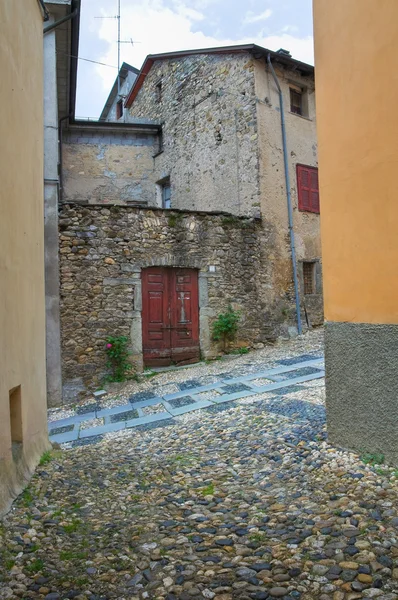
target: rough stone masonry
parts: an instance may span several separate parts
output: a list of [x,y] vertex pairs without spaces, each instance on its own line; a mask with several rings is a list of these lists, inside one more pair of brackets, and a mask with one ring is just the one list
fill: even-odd
[[141,269],[153,265],[193,268],[199,271],[200,339],[201,353],[204,358],[213,357],[217,352],[217,344],[211,340],[211,324],[215,317],[230,304],[243,312],[236,344],[248,346],[275,338],[280,311],[267,313],[262,301],[262,286],[267,277],[266,266],[262,258],[263,249],[267,247],[267,232],[259,220],[220,214],[179,212],[159,209],[142,209],[125,206],[114,206],[63,204],[60,216],[61,306],[64,395],[65,401],[86,389],[97,386],[106,372],[105,340],[108,335],[127,335],[131,340],[132,357],[139,368],[142,364],[141,319]]

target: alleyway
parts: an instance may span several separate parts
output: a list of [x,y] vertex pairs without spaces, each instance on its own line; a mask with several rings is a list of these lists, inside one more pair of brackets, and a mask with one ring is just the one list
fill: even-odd
[[[384,466],[374,467],[364,462],[383,462],[380,456],[361,457],[334,449],[326,443],[323,382],[320,378],[225,402],[155,422],[90,438],[91,444],[78,439],[45,458],[32,481],[1,525],[0,571],[0,598],[91,599],[115,599],[220,600],[282,598],[293,600],[354,600],[362,598],[398,600],[398,473]],[[151,385],[163,389],[193,378],[203,386],[202,377],[218,379],[235,378],[321,356],[321,332],[315,332],[305,339],[220,363],[160,375],[144,386],[147,392]]]

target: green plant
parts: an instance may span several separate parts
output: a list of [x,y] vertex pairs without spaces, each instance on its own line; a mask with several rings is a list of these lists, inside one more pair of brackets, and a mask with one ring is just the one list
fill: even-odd
[[182,217],[182,215],[178,213],[174,213],[168,216],[168,223],[169,227],[176,227],[177,224],[181,221]]
[[239,355],[243,355],[248,353],[249,351],[250,350],[246,347],[240,347],[242,348],[232,349],[234,350],[230,351],[230,354]]
[[43,466],[49,463],[52,459],[52,455],[50,450],[46,450],[41,457],[39,462],[39,466]]
[[223,349],[225,353],[226,347],[228,341],[232,341],[235,337],[238,329],[238,324],[241,317],[240,311],[234,311],[231,305],[229,305],[227,311],[219,314],[216,320],[213,324],[213,339],[216,341],[223,340]]
[[214,485],[215,484],[211,483],[210,484],[200,490],[200,493],[204,496],[210,495],[214,495],[215,490]]
[[373,453],[365,452],[361,457],[362,461],[366,464],[373,466],[377,464],[380,465],[384,463],[384,458],[385,460],[384,454],[380,453]]
[[23,503],[26,507],[31,506],[31,503],[32,505],[34,499],[32,494],[28,488],[26,488],[21,495]]
[[107,367],[111,369],[112,373],[108,380],[115,382],[122,382],[126,380],[128,374],[132,367],[128,360],[129,354],[127,347],[128,343],[128,338],[124,336],[119,336],[117,337],[111,336],[107,338],[106,349],[106,353],[108,358]]
[[33,574],[43,570],[44,564],[42,560],[40,559],[34,559],[30,564],[26,566],[26,570],[30,573]]

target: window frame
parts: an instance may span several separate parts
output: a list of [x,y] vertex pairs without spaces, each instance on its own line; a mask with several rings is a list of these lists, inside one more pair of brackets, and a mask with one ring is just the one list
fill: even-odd
[[123,117],[124,110],[123,103],[123,99],[121,99],[117,102],[116,107],[116,116],[117,120],[118,120]]
[[[303,292],[304,296],[309,296],[317,294],[316,269],[316,261],[312,260],[302,260],[302,270]],[[306,282],[307,280],[305,271],[308,266],[311,270],[311,291],[308,291],[308,288],[306,288]]]
[[[291,86],[289,86],[290,100],[290,112],[297,115],[302,116],[304,116],[303,102],[304,98],[303,99],[304,94],[302,90],[298,90],[298,89]],[[300,100],[300,102],[299,111],[295,109],[295,107],[293,103],[293,95],[295,95],[299,96]]]
[[[309,212],[315,214],[320,214],[319,184],[318,167],[301,164],[296,164],[296,171],[297,192],[298,202],[298,210],[301,212]],[[304,171],[307,171],[309,175],[309,185],[302,185],[302,178]],[[311,175],[316,173],[316,187],[312,187],[312,180]],[[308,200],[304,200],[303,192],[308,191]]]
[[[162,208],[165,209],[171,209],[171,187],[170,180],[167,180],[161,184],[161,188]],[[165,195],[166,190],[168,190],[168,197],[166,197],[166,193]]]

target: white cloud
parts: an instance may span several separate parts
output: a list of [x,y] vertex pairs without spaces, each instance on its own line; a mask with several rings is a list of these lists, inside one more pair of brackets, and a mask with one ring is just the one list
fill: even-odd
[[260,22],[268,19],[272,15],[272,11],[271,9],[267,9],[261,13],[257,15],[256,15],[251,11],[247,12],[243,22],[245,24],[250,24]]
[[[192,0],[188,6],[181,0],[177,0],[172,8],[165,5],[165,0],[130,0],[129,4],[125,3],[122,16],[122,39],[127,40],[131,38],[139,43],[135,45],[121,44],[121,59],[139,68],[148,54],[190,49],[250,43],[254,43],[272,50],[276,50],[282,47],[288,49],[294,58],[313,64],[313,40],[311,36],[300,38],[288,32],[272,35],[265,35],[260,31],[255,35],[236,38],[227,38],[220,35],[208,35],[201,29],[203,21],[198,2],[193,10]],[[117,33],[115,20],[110,19],[100,20],[99,37],[108,43],[108,51],[95,59],[110,65],[117,65]],[[100,79],[102,89],[97,89],[91,99],[94,114],[99,113],[116,77],[116,70],[96,65],[95,69]],[[92,90],[95,79],[90,84]]]

